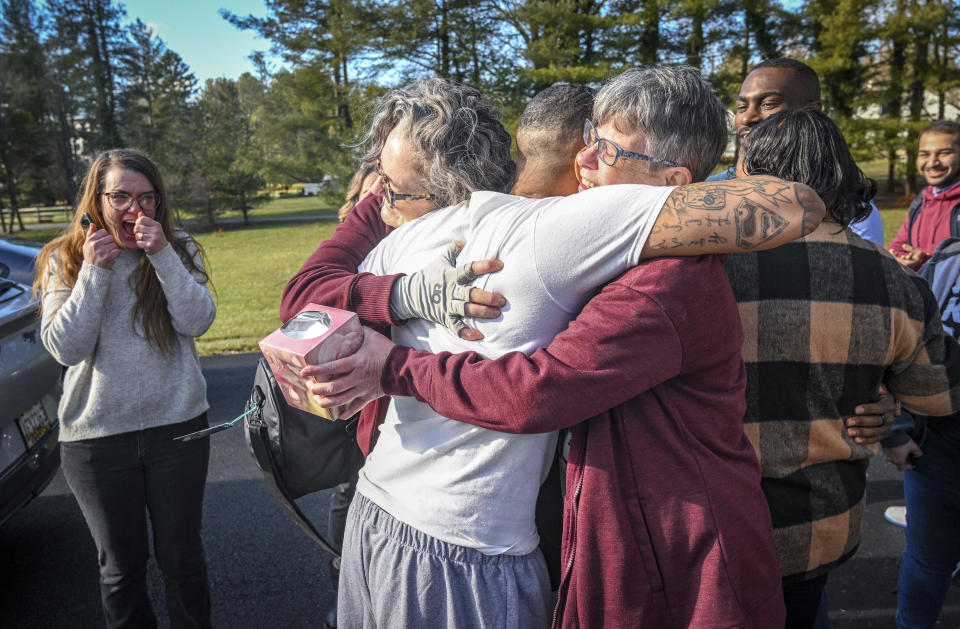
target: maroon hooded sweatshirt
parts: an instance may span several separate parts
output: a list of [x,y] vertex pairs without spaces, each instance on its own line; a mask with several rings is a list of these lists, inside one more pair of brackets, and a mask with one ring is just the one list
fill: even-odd
[[891,242],[889,249],[897,252],[901,251],[902,245],[907,243],[924,251],[928,256],[932,256],[938,244],[944,240],[951,237],[951,219],[954,208],[960,201],[960,184],[948,188],[934,196],[934,186],[927,186],[921,191],[922,205],[911,227],[910,222],[911,218],[909,212],[895,237]]

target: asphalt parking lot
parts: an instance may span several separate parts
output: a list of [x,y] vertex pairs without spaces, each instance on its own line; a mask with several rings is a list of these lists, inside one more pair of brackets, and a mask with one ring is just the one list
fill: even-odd
[[[327,555],[292,523],[272,497],[247,450],[240,428],[214,435],[205,504],[204,534],[210,575],[215,626],[239,629],[320,627],[331,591]],[[7,628],[102,628],[95,549],[76,503],[59,473],[40,497],[0,528],[0,626]],[[894,628],[897,571],[904,543],[903,530],[882,520],[884,507],[902,501],[902,488],[897,471],[877,456],[870,465],[863,543],[855,558],[833,572],[828,586],[831,626],[837,629]],[[201,360],[209,385],[210,424],[226,421],[240,414],[252,380],[255,355],[207,357]],[[956,583],[950,592],[938,627],[960,628],[960,588]],[[300,500],[303,508],[325,532],[327,491]],[[161,583],[155,567],[151,566],[151,588],[161,627],[169,626],[162,606]]]

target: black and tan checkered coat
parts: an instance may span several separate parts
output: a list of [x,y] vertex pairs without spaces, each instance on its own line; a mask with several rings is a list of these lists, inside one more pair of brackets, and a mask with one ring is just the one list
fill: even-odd
[[856,404],[875,400],[881,382],[909,408],[930,415],[945,415],[960,409],[960,346],[944,332],[936,302],[926,282],[879,247],[827,221],[806,238],[770,251],[730,255],[726,267],[739,307],[745,338],[742,351],[747,371],[745,430],[761,461],[763,489],[772,513],[775,544],[783,575],[789,582],[814,578],[853,555],[859,543],[868,461],[877,448],[857,445],[843,433],[842,418],[853,415]]

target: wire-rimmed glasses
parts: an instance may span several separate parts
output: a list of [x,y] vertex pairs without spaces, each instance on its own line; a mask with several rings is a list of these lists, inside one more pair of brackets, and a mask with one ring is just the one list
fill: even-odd
[[594,144],[598,144],[598,158],[605,164],[612,167],[616,165],[621,157],[650,162],[664,164],[668,166],[676,167],[680,164],[664,159],[653,157],[624,149],[609,139],[600,138],[595,127],[589,119],[585,119],[584,125],[583,138],[586,146],[591,148]]

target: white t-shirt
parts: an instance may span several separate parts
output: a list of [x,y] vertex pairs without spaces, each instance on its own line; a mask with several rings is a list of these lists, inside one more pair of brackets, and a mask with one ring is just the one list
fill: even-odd
[[[392,329],[393,340],[399,344],[435,352],[475,351],[490,359],[517,349],[529,355],[567,327],[596,289],[639,263],[641,251],[661,208],[674,188],[634,185],[599,187],[567,197],[532,199],[491,192],[474,192],[469,202],[431,212],[393,231],[365,259],[360,269],[376,274],[413,273],[435,260],[453,239],[467,242],[459,260],[470,261],[496,257],[505,263],[502,271],[479,277],[473,286],[503,294],[509,302],[496,320],[466,319],[467,324],[480,330],[486,338],[478,342],[464,341],[442,326],[418,319]],[[556,434],[516,435],[496,432],[445,418],[412,397],[393,397],[375,447],[360,473],[357,490],[399,520],[439,540],[492,554],[524,555],[535,549],[539,541],[534,521],[535,500],[553,457]]]

